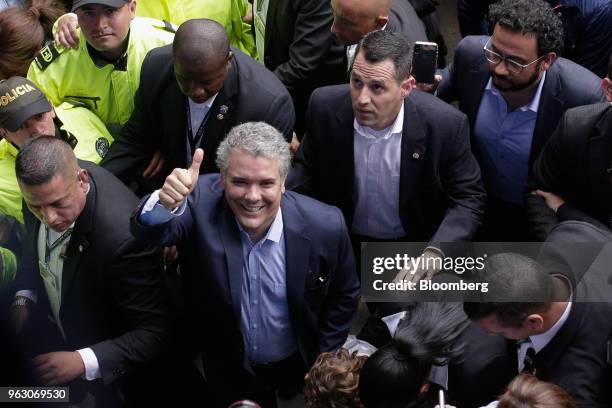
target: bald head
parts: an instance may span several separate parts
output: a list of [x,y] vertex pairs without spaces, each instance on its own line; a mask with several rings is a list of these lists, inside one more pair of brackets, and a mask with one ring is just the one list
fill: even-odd
[[173,51],[175,59],[179,58],[182,63],[199,65],[204,64],[208,61],[218,60],[221,58],[226,58],[229,52],[229,39],[224,27],[215,21],[208,19],[192,19],[183,23],[176,32],[173,44]]
[[394,0],[332,0],[332,6],[334,18],[331,30],[337,37],[340,42],[349,45],[358,43],[362,37],[370,32],[382,29],[388,21],[389,12]]

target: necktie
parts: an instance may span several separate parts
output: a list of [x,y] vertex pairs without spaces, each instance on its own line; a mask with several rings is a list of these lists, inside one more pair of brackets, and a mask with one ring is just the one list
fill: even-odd
[[535,369],[534,365],[536,352],[530,339],[526,338],[517,341],[518,367],[519,373],[528,373],[535,374]]
[[536,353],[534,348],[530,346],[527,350],[524,360],[523,368],[522,373],[526,373],[530,374],[535,375],[535,357]]

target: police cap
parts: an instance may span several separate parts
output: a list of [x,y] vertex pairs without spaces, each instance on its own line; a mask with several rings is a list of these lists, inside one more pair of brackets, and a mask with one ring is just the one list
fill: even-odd
[[51,111],[52,107],[45,95],[29,80],[20,76],[15,76],[5,80],[0,81],[0,127],[4,128],[11,132],[17,131],[23,124],[27,120],[31,117],[38,114]]
[[85,5],[92,4],[99,4],[115,8],[121,7],[132,0],[74,0],[72,8],[73,12],[79,8]]

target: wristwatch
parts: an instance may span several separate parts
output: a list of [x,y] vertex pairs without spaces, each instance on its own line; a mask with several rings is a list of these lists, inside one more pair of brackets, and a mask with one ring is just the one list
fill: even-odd
[[11,306],[11,308],[18,306],[24,306],[28,307],[32,305],[33,305],[34,302],[30,299],[24,296],[16,296]]

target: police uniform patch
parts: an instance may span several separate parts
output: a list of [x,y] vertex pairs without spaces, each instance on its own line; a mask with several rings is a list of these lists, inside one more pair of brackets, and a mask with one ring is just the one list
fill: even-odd
[[95,145],[96,152],[100,155],[101,158],[104,158],[107,153],[109,149],[109,143],[107,139],[103,137],[101,137],[96,140]]
[[55,46],[53,42],[49,42],[45,47],[43,47],[40,51],[34,60],[40,70],[44,71],[60,54],[60,50]]
[[165,20],[163,20],[165,30],[172,33],[176,33],[177,29],[177,27],[173,24]]

